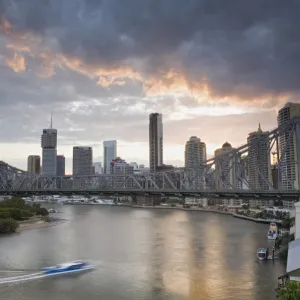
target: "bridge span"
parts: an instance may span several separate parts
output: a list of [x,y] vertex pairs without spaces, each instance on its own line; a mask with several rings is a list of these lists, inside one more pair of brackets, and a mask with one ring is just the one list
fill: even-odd
[[253,192],[251,191],[204,191],[170,190],[154,189],[150,190],[130,189],[62,189],[48,189],[42,190],[36,189],[38,190],[18,190],[0,191],[0,195],[7,195],[27,197],[30,196],[40,196],[55,195],[68,196],[79,195],[86,196],[90,195],[105,196],[150,196],[173,197],[180,197],[184,198],[188,197],[193,198],[206,198],[210,199],[217,198],[224,199],[222,198],[233,199],[231,198],[241,199],[245,202],[255,199],[285,200],[289,200],[297,202],[300,198],[300,192],[294,191],[287,192],[269,191],[268,192],[262,191]]
[[[300,151],[294,149],[300,149],[300,117],[296,117],[263,135],[257,134],[255,139],[241,146],[222,153],[208,160],[192,169],[180,168],[173,168],[166,171],[151,173],[118,174],[110,175],[66,176],[47,176],[31,174],[12,166],[0,160],[0,195],[51,195],[55,194],[70,195],[76,194],[119,195],[151,195],[212,198],[218,197],[223,198],[234,198],[253,199],[257,198],[272,199],[290,199],[298,202],[300,195]],[[272,153],[276,153],[276,176],[271,176],[270,162]],[[262,150],[264,155],[261,155]]]
[[174,196],[183,197],[206,198],[231,198],[254,199],[258,198],[265,199],[282,199],[298,201],[300,196],[300,191],[295,189],[289,190],[271,188],[268,190],[260,190],[248,188],[221,188],[217,189],[213,186],[208,185],[208,182],[203,180],[203,175],[202,170],[196,169],[187,170],[183,168],[177,168],[170,171],[151,174],[134,174],[126,176],[102,175],[78,176],[50,176],[34,175],[13,167],[6,163],[0,161],[0,195],[18,195],[22,196],[41,195],[91,195],[136,196],[140,195],[147,196],[159,195],[163,197]]

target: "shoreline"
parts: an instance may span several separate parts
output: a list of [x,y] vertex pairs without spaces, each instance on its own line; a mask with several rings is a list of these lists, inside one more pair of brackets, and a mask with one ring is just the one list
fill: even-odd
[[[204,209],[189,208],[177,207],[173,207],[161,206],[163,207],[157,206],[146,206],[132,205],[127,207],[135,208],[158,209],[164,209],[177,210],[188,211],[205,212],[209,212],[222,214],[229,215],[233,215],[233,213],[229,212],[220,211]],[[126,204],[125,206],[127,206]]]
[[241,219],[258,223],[263,224],[268,224],[272,222],[281,223],[279,220],[264,219],[257,219],[252,217],[241,215],[239,215],[233,212],[227,212],[214,210],[204,209],[187,208],[162,206],[150,206],[132,205],[115,205],[118,206],[127,207],[131,208],[150,209],[160,209],[164,210],[165,209],[174,210],[193,211],[201,212],[214,213],[229,215],[233,216],[232,217]]
[[280,220],[263,219],[257,219],[252,217],[241,215],[236,214],[232,214],[233,216],[233,217],[242,219],[252,221],[257,223],[261,223],[268,224],[272,222],[279,223],[280,225],[282,221]]
[[[122,204],[116,205],[105,205],[103,206],[122,207],[132,208],[145,209],[168,210],[178,210],[190,212],[197,212],[214,213],[226,215],[231,215],[232,217],[241,219],[262,224],[268,224],[271,222],[282,223],[277,220],[261,219],[256,219],[249,216],[239,215],[234,212],[218,211],[218,210],[199,208],[186,208],[182,207],[160,206],[146,206],[142,205]],[[20,232],[24,230],[35,229],[50,227],[58,225],[67,221],[63,219],[57,218],[50,218],[50,221],[47,222],[44,218],[38,217],[39,218],[33,217],[35,218],[23,221],[18,222],[19,226],[16,230],[16,233]]]
[[58,225],[66,221],[67,220],[59,219],[50,219],[49,223],[45,220],[41,218],[40,219],[30,220],[29,220],[18,222],[19,226],[16,230],[16,233],[18,233],[24,230],[35,229],[50,227]]

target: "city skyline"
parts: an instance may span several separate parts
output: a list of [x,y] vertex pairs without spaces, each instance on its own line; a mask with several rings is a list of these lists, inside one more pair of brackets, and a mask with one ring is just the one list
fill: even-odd
[[[118,151],[121,157],[148,165],[148,115],[154,111],[164,115],[164,164],[184,165],[184,144],[192,136],[200,137],[206,143],[208,157],[227,140],[233,147],[245,143],[248,133],[256,129],[259,122],[266,131],[276,127],[276,112],[288,101],[299,102],[299,72],[298,61],[292,54],[300,50],[295,42],[299,20],[293,12],[297,10],[297,4],[286,5],[281,1],[276,1],[263,9],[258,1],[242,1],[211,6],[202,1],[190,0],[183,7],[180,0],[166,0],[154,6],[146,0],[139,3],[129,0],[125,4],[109,2],[105,5],[100,1],[83,1],[81,6],[78,2],[66,7],[59,0],[50,8],[42,2],[16,1],[13,6],[6,0],[0,8],[0,58],[1,74],[0,91],[1,159],[21,168],[26,169],[26,157],[30,154],[42,155],[37,146],[41,128],[47,127],[46,112],[53,112],[54,124],[59,131],[58,141],[59,151],[66,156],[67,172],[71,172],[72,146],[88,145],[93,147],[96,160],[103,156],[102,141],[114,139],[118,141]],[[144,23],[143,17],[146,13],[150,22]],[[104,20],[96,15],[105,15]],[[279,11],[287,12],[280,16]]]
[[[104,164],[104,158],[103,154],[104,150],[103,143],[108,141],[93,142],[89,145],[85,144],[65,146],[64,143],[60,144],[60,130],[54,125],[55,129],[43,129],[49,131],[53,130],[57,132],[57,146],[58,152],[65,156],[66,167],[66,174],[72,174],[73,164],[73,147],[92,147],[94,155],[93,162],[101,161]],[[149,168],[149,142],[139,143],[144,149],[143,155],[131,156],[134,148],[129,146],[133,144],[121,141],[117,141],[118,145],[118,156],[124,158],[129,162],[136,162],[139,164],[143,164]],[[185,146],[186,140],[185,140],[183,144],[177,144],[175,148],[164,144],[164,157],[165,155],[164,164],[169,164],[180,167],[183,167],[185,163]],[[42,151],[34,151],[33,149],[32,153],[26,153],[24,160],[23,158],[7,160],[8,162],[15,163],[16,166],[26,170],[27,168],[27,157],[30,155],[38,155],[42,158]],[[215,150],[222,147],[222,145],[217,145],[214,149],[215,144],[206,144],[207,150],[207,160],[215,155]],[[257,123],[256,125],[256,129],[251,130],[244,136],[244,141],[236,145],[231,143],[233,147],[236,147],[247,143],[247,138],[249,134],[257,129]],[[148,125],[145,133],[149,140],[149,115],[146,120]],[[173,153],[176,152],[177,156],[175,159],[170,159],[171,155],[167,156],[165,152]],[[275,115],[275,127],[277,122],[277,115]],[[164,139],[168,140],[168,137],[164,134]],[[283,108],[282,105],[277,112]],[[61,151],[61,148],[68,151]],[[125,153],[131,153],[126,156]],[[163,120],[164,128],[165,130],[165,125]],[[224,140],[223,144],[228,140]],[[36,144],[28,144],[32,146]],[[36,146],[40,147],[40,143]],[[34,147],[29,147],[29,148],[34,149]],[[187,138],[188,139],[193,136],[191,136]],[[42,160],[41,165],[42,167]]]

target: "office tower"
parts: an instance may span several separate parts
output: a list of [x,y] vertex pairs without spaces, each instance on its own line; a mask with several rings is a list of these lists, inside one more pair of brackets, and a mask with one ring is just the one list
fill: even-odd
[[103,172],[102,163],[100,162],[97,162],[93,163],[94,170],[94,174],[102,174]]
[[64,155],[57,155],[57,176],[65,176],[65,159]]
[[40,174],[41,169],[40,164],[40,156],[36,155],[29,155],[28,158],[27,166],[27,170],[29,173],[37,175]]
[[186,142],[185,149],[185,168],[190,169],[194,169],[197,173],[197,180],[198,178],[197,187],[200,188],[205,188],[206,185],[204,164],[206,160],[206,146],[204,142],[201,142],[200,138],[195,137],[197,136],[193,136]]
[[78,146],[74,146],[73,149],[73,175],[92,175],[93,163],[93,154],[92,147]]
[[103,142],[104,154],[103,158],[104,162],[104,174],[110,174],[110,165],[113,160],[116,159],[117,155],[117,141],[115,140],[111,140],[109,141],[105,141]]
[[269,190],[272,186],[271,181],[271,161],[268,136],[269,136],[269,131],[264,132],[261,130],[260,123],[257,131],[250,133],[247,139],[248,146],[248,178],[251,189],[252,188],[260,190]]
[[195,137],[197,136],[193,136],[186,142],[185,149],[185,168],[198,168],[203,165],[206,160],[206,144],[203,142],[201,142],[200,138]]
[[[289,190],[294,189],[299,189],[300,171],[298,162],[300,162],[300,133],[297,125],[295,132],[292,132],[292,128],[280,134],[279,139],[279,153],[280,161],[278,165],[278,171],[280,175],[281,182],[279,183],[279,187],[283,189]],[[288,122],[295,117],[300,117],[300,104],[296,103],[287,103],[283,108],[279,110],[277,120],[279,126],[283,125]]]
[[239,189],[241,186],[241,182],[239,181],[237,176],[238,170],[239,159],[235,156],[229,156],[229,154],[234,148],[226,141],[221,148],[215,150],[215,158],[219,157],[215,161],[215,185],[216,189]]
[[51,123],[50,129],[43,129],[43,133],[41,137],[42,157],[42,174],[46,176],[56,176],[57,171],[56,173],[57,164],[56,160],[57,154],[57,131],[56,129],[52,129],[52,120]]
[[132,175],[134,171],[134,167],[126,162],[126,161],[118,157],[112,161],[110,165],[110,174],[114,175],[112,180],[113,180],[114,187],[122,188],[129,188],[133,187],[133,179],[129,179],[125,182],[124,186],[123,184],[126,178],[126,176],[128,176]]
[[155,172],[157,167],[163,164],[163,132],[162,115],[157,113],[153,113],[149,115],[149,158],[150,170],[151,172]]

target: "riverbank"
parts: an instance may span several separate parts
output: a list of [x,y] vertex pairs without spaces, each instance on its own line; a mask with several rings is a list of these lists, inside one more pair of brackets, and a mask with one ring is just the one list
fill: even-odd
[[274,222],[280,224],[283,222],[281,220],[267,219],[255,218],[247,216],[236,214],[232,213],[233,217],[247,220],[252,221],[258,223],[263,223],[268,224]]
[[32,229],[36,229],[54,226],[62,223],[66,221],[67,220],[52,218],[47,219],[38,217],[34,217],[34,218],[27,220],[18,222],[19,225],[16,231],[16,232],[20,232],[24,230]]
[[123,205],[125,206],[133,208],[150,209],[162,209],[167,210],[165,209],[171,210],[175,210],[192,211],[210,212],[216,213],[229,215],[233,215],[232,214],[231,212],[226,212],[222,211],[212,210],[200,208],[186,208],[180,207],[162,206],[149,206],[131,205]]
[[125,204],[117,205],[117,206],[121,206],[133,208],[148,209],[176,210],[191,211],[204,212],[211,213],[215,213],[229,215],[233,216],[233,217],[242,219],[258,223],[261,223],[268,224],[272,222],[277,222],[275,223],[281,224],[282,221],[280,220],[263,219],[250,217],[248,216],[240,215],[233,212],[228,212],[211,209],[197,208],[185,208],[181,207],[161,206],[147,206],[137,205]]

